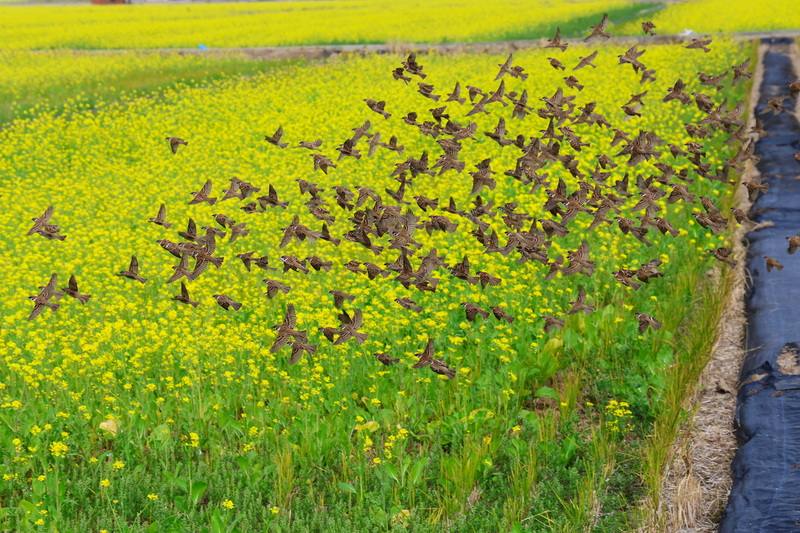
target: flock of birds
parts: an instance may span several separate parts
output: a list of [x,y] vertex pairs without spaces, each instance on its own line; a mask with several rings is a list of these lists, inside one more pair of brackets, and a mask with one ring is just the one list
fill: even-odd
[[[658,202],[700,204],[691,214],[700,225],[716,234],[746,220],[746,214],[734,207],[728,216],[710,199],[689,192],[694,179],[679,159],[685,158],[698,178],[732,184],[731,171],[739,171],[754,155],[755,141],[764,133],[759,124],[748,130],[742,119],[742,107],[728,108],[700,90],[689,93],[685,80],[677,79],[661,101],[700,109],[703,119],[684,126],[691,139],[682,146],[668,144],[651,131],[626,132],[612,125],[597,109],[595,101],[578,106],[575,96],[585,89],[575,72],[594,65],[599,49],[581,58],[553,95],[541,97],[536,109],[525,88],[520,92],[506,90],[505,76],[525,81],[529,74],[509,56],[496,73],[497,88],[489,89],[457,83],[446,96],[426,80],[426,72],[413,52],[392,72],[393,79],[410,86],[415,80],[418,93],[439,105],[429,110],[430,118],[410,111],[402,120],[410,127],[434,139],[440,150],[437,158],[426,153],[398,161],[390,175],[398,184],[382,194],[366,186],[352,190],[340,185],[332,187],[335,205],[350,216],[352,228],[342,235],[333,235],[328,227],[335,219],[326,200],[327,191],[311,180],[297,179],[309,216],[321,223],[319,231],[304,224],[297,214],[283,230],[279,249],[294,241],[326,241],[335,247],[344,239],[362,245],[377,257],[391,255],[383,264],[352,260],[343,265],[350,272],[376,280],[389,278],[405,287],[435,293],[442,269],[465,283],[491,287],[503,281],[492,273],[474,269],[467,257],[449,265],[435,248],[423,252],[414,234],[422,228],[426,233],[463,231],[477,240],[488,254],[514,255],[520,262],[534,261],[543,265],[548,280],[558,274],[592,276],[596,268],[586,239],[564,257],[551,254],[552,239],[567,235],[578,217],[590,219],[589,231],[602,225],[615,225],[624,234],[650,247],[650,231],[680,238]],[[504,149],[518,151],[515,166],[502,174],[527,188],[518,194],[547,193],[539,218],[520,210],[514,201],[496,207],[481,194],[496,187],[496,173],[489,158],[479,161],[468,174],[474,199],[471,206],[458,206],[455,201],[409,194],[417,180],[451,171],[462,176],[468,164],[459,157],[463,144],[481,137],[472,115],[499,114],[495,129],[481,133]],[[231,242],[248,237],[248,226],[223,213],[213,214],[213,224],[200,227],[190,218],[178,241],[161,239],[159,245],[178,260],[167,283],[180,282],[180,292],[173,300],[193,307],[199,303],[191,298],[186,282],[196,280],[211,267],[220,268],[224,259],[217,254],[217,241],[226,237]],[[323,154],[322,140],[300,140],[296,148],[309,150],[314,170],[327,174],[344,158],[362,159],[382,150],[402,154],[405,149],[394,135],[386,141],[368,119],[337,147],[338,156]],[[220,199],[214,196],[210,179],[192,196],[188,203],[217,205],[236,199],[246,215],[288,208],[272,184],[261,197],[259,187],[234,177]],[[344,310],[354,296],[342,291],[330,290],[340,324],[319,328],[320,335],[335,345],[366,340],[361,309]],[[294,305],[289,302],[281,322],[273,326],[276,335],[271,351],[291,348],[290,364],[317,350],[307,331],[299,328]],[[46,307],[56,311],[64,294],[86,304],[91,296],[81,293],[74,275],[60,290],[55,273],[35,297],[30,319],[38,317]],[[574,129],[580,125],[613,134],[611,145],[617,153],[600,154],[590,169],[575,156],[588,144]],[[634,269],[621,269],[612,274],[617,282],[633,290],[663,275],[657,258]],[[737,153],[716,169],[709,161],[702,140],[723,129]],[[751,76],[747,60],[719,74],[698,73],[699,84],[709,91],[720,90],[729,76],[733,85]],[[283,272],[329,271],[334,264],[320,257],[283,255],[279,257]],[[655,80],[656,72],[641,61],[645,50],[634,46],[618,56],[620,68],[632,68],[644,85]],[[511,135],[503,113],[510,107],[510,121],[535,113],[549,124],[536,135]],[[414,366],[452,378],[456,371],[435,356],[434,341],[430,337]],[[486,309],[473,302],[462,303],[468,321],[490,318],[511,323],[515,319],[500,304]],[[52,221],[53,206],[35,220],[28,234],[61,241],[66,237]],[[268,258],[251,251],[236,255],[247,270],[275,271]],[[629,116],[642,116],[648,90],[632,95],[620,108]],[[582,287],[564,314],[589,313],[595,311]],[[138,283],[146,283],[135,255],[119,276]],[[265,278],[266,296],[271,299],[292,289],[279,279]],[[560,166],[574,178],[576,185],[571,191],[563,178],[552,184],[545,171]],[[661,327],[659,320],[643,312],[634,313],[640,332]],[[636,176],[634,193],[629,170],[643,162],[651,162],[659,172]],[[392,117],[384,100],[364,99],[367,108],[385,119]],[[607,15],[588,34],[586,41],[609,38]],[[242,304],[225,294],[215,294],[216,303],[225,310],[239,310]],[[288,148],[282,126],[264,140],[278,149]],[[735,266],[732,250],[722,247],[708,251],[721,262]],[[564,326],[564,316],[542,316],[546,332]],[[423,310],[411,297],[396,298],[396,303],[414,314]],[[166,137],[173,155],[188,148],[188,142],[178,137]],[[686,44],[686,48],[709,52],[710,38],[699,38]],[[148,222],[169,229],[166,205]],[[568,46],[557,31],[546,47],[563,52]],[[752,197],[767,188],[758,181],[743,182]],[[373,356],[384,365],[396,364],[399,359],[383,352]],[[494,228],[486,219],[500,213],[505,228]],[[568,69],[557,57],[549,57],[548,64],[559,71]],[[770,100],[770,112],[782,112],[783,99]],[[800,248],[800,235],[790,239],[790,253]],[[645,21],[642,31],[652,35],[655,25]],[[767,258],[768,269],[781,268],[776,259]],[[418,217],[408,207],[412,200],[420,210]],[[613,183],[608,182],[613,173],[625,175]]]

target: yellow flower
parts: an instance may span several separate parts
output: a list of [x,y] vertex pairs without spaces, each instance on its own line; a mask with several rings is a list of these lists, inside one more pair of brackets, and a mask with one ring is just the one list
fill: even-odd
[[235,506],[234,502],[233,501],[229,499],[225,499],[222,503],[222,507],[228,510],[232,510]]
[[110,486],[111,484],[110,480],[106,478],[107,479],[102,479],[100,482],[100,487],[102,488],[106,488]]
[[149,493],[147,496],[147,498],[151,501],[155,501],[159,499],[159,497],[157,494],[153,493]]
[[52,456],[58,458],[64,457],[69,450],[69,446],[60,441],[55,441],[50,444],[49,449]]
[[278,507],[276,506],[272,506],[271,508],[270,506],[270,511],[273,515],[277,515],[280,511]]
[[125,463],[124,462],[120,460],[116,460],[112,465],[113,469],[118,470],[120,470],[124,468],[125,467]]

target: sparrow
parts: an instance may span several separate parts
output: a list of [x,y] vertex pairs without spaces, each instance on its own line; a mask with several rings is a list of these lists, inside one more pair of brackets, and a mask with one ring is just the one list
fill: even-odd
[[145,283],[147,280],[139,275],[139,264],[137,259],[135,255],[131,257],[131,261],[127,270],[120,271],[117,275],[123,277],[138,281],[141,283]]
[[774,269],[776,269],[779,271],[783,270],[783,265],[776,259],[765,255],[764,257],[766,265],[767,271],[770,272]]
[[181,282],[181,292],[178,296],[173,296],[173,300],[196,307],[198,304],[198,302],[191,299],[189,295],[188,290],[184,282]]
[[68,281],[68,285],[66,288],[62,288],[63,293],[68,295],[76,299],[84,304],[92,297],[87,294],[81,294],[79,291],[78,285],[74,275],[71,275]]
[[158,212],[156,216],[148,219],[148,221],[166,228],[172,227],[170,223],[166,221],[166,206],[162,203],[159,208]]
[[285,148],[289,145],[287,143],[281,142],[282,136],[283,138],[284,132],[282,126],[279,126],[275,132],[272,136],[265,136],[265,141],[276,146],[280,148]]
[[800,247],[800,234],[790,236],[785,238],[788,242],[788,253],[791,255],[795,253]]
[[228,311],[231,308],[238,311],[242,307],[241,303],[235,301],[226,295],[222,294],[214,294],[213,297],[216,301],[219,306]]
[[643,313],[637,313],[636,315],[639,325],[639,332],[643,333],[649,328],[656,330],[660,329],[662,324],[657,320],[653,317],[647,314]]
[[54,298],[56,299],[60,298],[61,293],[56,290],[57,280],[57,275],[53,273],[47,285],[42,287],[38,295],[29,297],[34,303],[34,307],[28,317],[28,320],[32,320],[38,316],[46,308],[50,308],[52,312],[59,308],[59,303],[51,303],[50,300]]
[[179,146],[188,146],[188,142],[180,138],[176,137],[165,137],[168,142],[172,153],[175,154],[177,153]]

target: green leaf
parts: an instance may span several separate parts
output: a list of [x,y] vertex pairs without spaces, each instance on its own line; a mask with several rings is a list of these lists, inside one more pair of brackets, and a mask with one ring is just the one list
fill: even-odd
[[30,514],[38,514],[38,510],[35,504],[29,501],[23,499],[19,501],[19,507],[27,513]]
[[211,533],[225,533],[226,529],[224,521],[222,518],[218,509],[216,509],[212,514],[210,520]]
[[200,499],[201,499],[207,488],[207,483],[203,482],[193,482],[192,484],[190,497],[191,497],[192,502],[195,507]]
[[355,494],[357,491],[355,487],[352,484],[344,482],[339,482],[338,485],[339,489],[346,493]]
[[549,398],[558,401],[560,398],[558,392],[554,389],[547,386],[543,386],[536,390],[535,395],[538,398]]
[[172,436],[170,427],[166,424],[162,424],[156,427],[151,431],[150,437],[153,441],[162,445],[166,445],[170,444],[172,440]]
[[411,469],[411,473],[410,480],[412,485],[417,485],[421,480],[425,469],[427,465],[427,458],[422,458],[414,463],[413,467]]
[[396,482],[399,482],[399,478],[397,470],[395,466],[389,463],[384,463],[383,468],[384,470],[389,476],[392,479]]

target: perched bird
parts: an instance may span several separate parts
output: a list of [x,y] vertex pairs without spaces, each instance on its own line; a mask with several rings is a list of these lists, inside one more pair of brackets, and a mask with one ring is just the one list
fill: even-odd
[[165,137],[168,142],[172,153],[176,154],[180,146],[188,146],[188,142],[180,138],[176,137]]
[[638,328],[640,333],[643,333],[649,328],[656,330],[660,329],[662,325],[658,320],[651,316],[647,314],[643,313],[636,313],[636,317],[640,326]]
[[732,267],[736,267],[736,262],[733,258],[733,253],[731,249],[724,247],[720,247],[720,248],[709,250],[709,253],[714,256],[718,260],[727,264]]
[[139,265],[138,260],[134,254],[131,258],[129,266],[127,270],[120,271],[117,275],[123,277],[144,283],[146,282],[146,279],[140,276],[139,271]]

